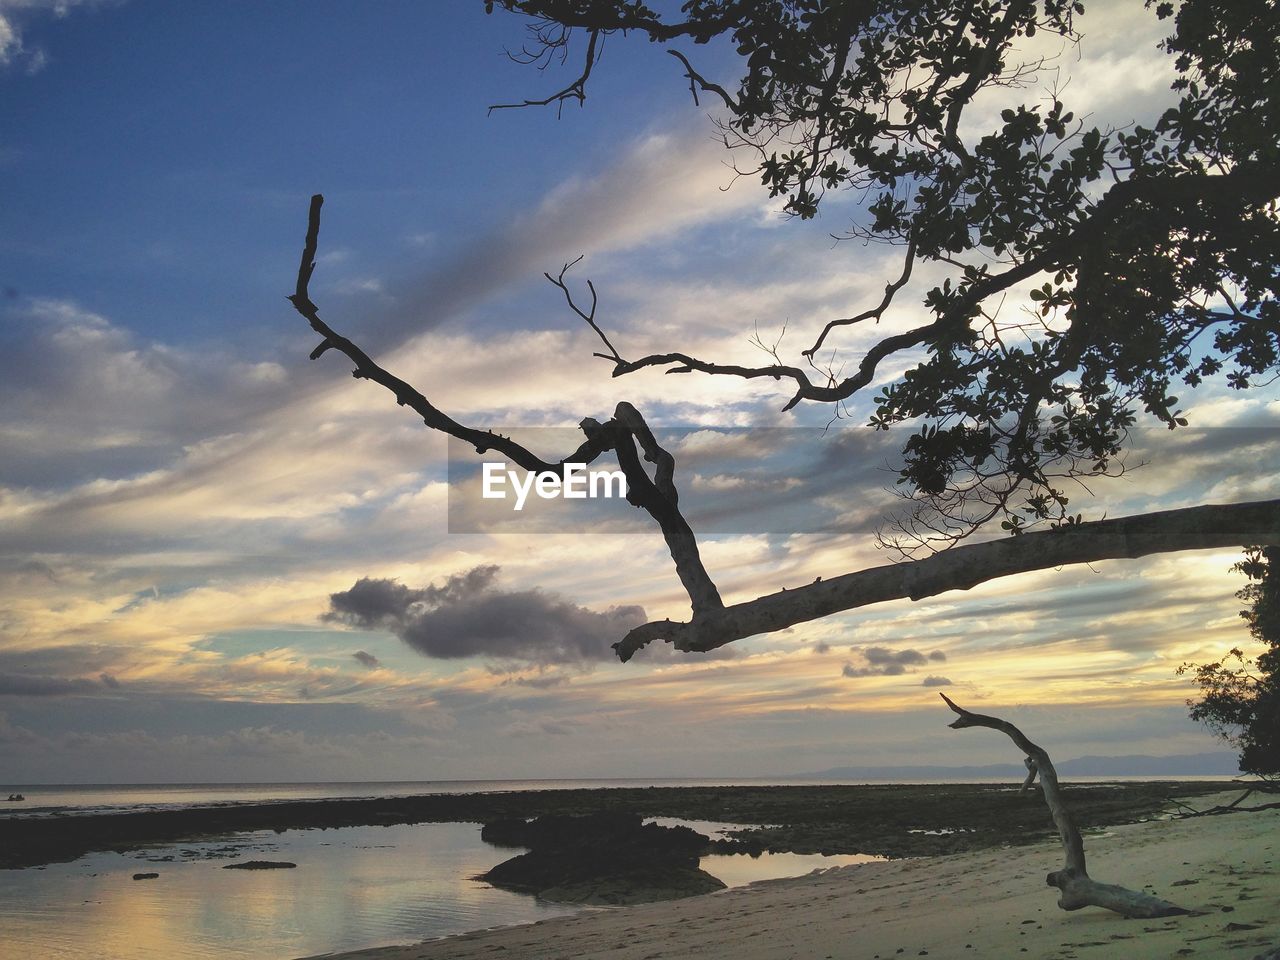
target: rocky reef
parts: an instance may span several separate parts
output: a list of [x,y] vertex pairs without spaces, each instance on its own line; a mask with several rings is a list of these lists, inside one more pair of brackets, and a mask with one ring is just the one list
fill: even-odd
[[725,884],[698,868],[700,857],[711,848],[711,839],[686,827],[668,827],[644,823],[641,815],[630,813],[599,813],[582,816],[549,815],[530,820],[504,819],[485,824],[481,834],[483,840],[499,847],[523,847],[529,851],[498,864],[479,878],[502,889],[531,894],[550,901],[599,905],[615,905],[676,899],[723,889]]

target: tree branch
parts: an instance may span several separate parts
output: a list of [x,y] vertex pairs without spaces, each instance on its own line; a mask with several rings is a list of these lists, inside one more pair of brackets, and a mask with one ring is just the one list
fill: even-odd
[[[981,302],[1047,270],[1062,269],[1074,262],[1073,256],[1095,244],[1104,231],[1122,217],[1129,206],[1138,202],[1170,202],[1183,205],[1210,204],[1252,204],[1267,202],[1280,195],[1280,175],[1271,163],[1248,163],[1224,174],[1187,174],[1117,183],[1101,198],[1092,211],[1061,237],[1047,239],[1041,251],[1004,271],[976,279],[933,321],[883,339],[867,351],[854,374],[835,383],[814,384],[803,370],[793,366],[746,367],[703,361],[678,352],[655,354],[615,366],[615,378],[646,367],[670,366],[669,373],[695,372],[749,378],[791,379],[797,384],[797,391],[782,409],[784,413],[804,401],[833,403],[845,400],[872,383],[880,363],[897,352],[945,338],[965,329]],[[911,262],[909,258],[903,275],[888,287],[883,304],[854,317],[829,322],[812,350],[821,345],[831,327],[881,316],[899,287],[908,281]]]
[[700,105],[698,97],[698,89],[714,94],[720,98],[729,110],[736,114],[740,112],[740,106],[721,85],[706,80],[693,68],[689,60],[680,52],[676,50],[666,51],[679,60],[685,68],[685,76],[690,82],[690,91],[696,105]]
[[958,547],[913,562],[883,565],[845,574],[725,607],[720,613],[686,622],[654,621],[635,628],[613,647],[624,662],[650,642],[663,639],[683,651],[705,651],[754,635],[768,633],[851,609],[901,598],[916,600],[953,590],[964,590],[992,579],[1030,571],[1109,559],[1134,558],[1155,553],[1280,542],[1280,499],[1240,504],[1200,506],[1085,523]]
[[960,707],[944,694],[939,694],[958,718],[949,725],[953,730],[977,726],[998,730],[1006,734],[1027,757],[1029,767],[1040,774],[1043,796],[1059,833],[1064,850],[1066,864],[1063,869],[1049,873],[1045,881],[1062,892],[1058,902],[1062,909],[1070,911],[1089,906],[1100,906],[1130,918],[1151,918],[1188,914],[1187,910],[1148,894],[1114,885],[1098,883],[1087,875],[1083,839],[1061,796],[1056,771],[1046,751],[1029,740],[1016,726],[1000,718],[972,713]]
[[[495,450],[526,470],[539,473],[552,472],[563,477],[566,465],[591,463],[607,450],[614,450],[628,482],[627,501],[646,510],[658,524],[668,546],[679,577],[690,598],[694,619],[724,608],[717,590],[701,560],[695,535],[679,510],[674,478],[674,458],[659,445],[638,410],[627,402],[618,404],[614,418],[603,424],[588,417],[579,424],[587,438],[572,454],[557,462],[546,461],[509,437],[464,426],[435,407],[424,395],[374,362],[358,346],[336,332],[318,316],[318,309],[309,296],[309,283],[314,271],[323,198],[319,193],[311,198],[307,232],[294,294],[288,298],[323,340],[311,354],[312,360],[335,348],[355,364],[353,375],[382,385],[396,397],[397,403],[417,411],[426,426],[466,442],[482,454]],[[636,453],[635,442],[639,442],[646,460],[655,464],[655,477],[651,479]]]
[[854,316],[832,320],[827,323],[812,346],[803,352],[804,356],[812,358],[821,347],[829,333],[836,327],[856,324],[869,319],[879,321],[892,302],[895,295],[910,279],[914,263],[916,246],[914,237],[908,243],[902,271],[897,279],[887,284],[883,298],[877,306]]
[[565,280],[566,273],[583,259],[581,255],[574,260],[564,265],[556,278],[548,272],[543,272],[546,279],[561,290],[571,310],[592,328],[610,352],[608,355],[597,353],[593,355],[621,364],[625,362],[596,321],[595,317],[598,304],[598,297],[592,280],[587,280],[587,286],[591,296],[591,305],[588,312],[578,306]]
[[594,29],[589,32],[589,40],[583,70],[579,77],[563,89],[540,100],[525,100],[519,103],[492,104],[488,109],[489,113],[502,109],[512,109],[536,106],[546,106],[554,103],[561,107],[566,100],[577,100],[580,106],[585,103],[587,82],[597,59],[597,43],[602,31]]

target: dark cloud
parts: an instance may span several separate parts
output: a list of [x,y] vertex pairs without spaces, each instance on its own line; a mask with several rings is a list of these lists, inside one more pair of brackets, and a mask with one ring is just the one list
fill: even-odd
[[499,568],[490,564],[451,576],[442,584],[413,589],[393,580],[362,578],[350,590],[330,595],[331,608],[321,619],[366,629],[386,629],[426,656],[449,659],[477,656],[522,660],[540,664],[574,663],[615,658],[610,645],[646,619],[643,609],[635,605],[611,607],[602,612],[584,608],[554,594],[539,590],[503,591],[492,586]]
[[873,666],[902,665],[921,665],[927,663],[928,657],[916,650],[910,649],[895,651],[882,647],[869,647],[861,651],[868,663]]
[[102,683],[109,688],[114,689],[118,689],[121,685],[119,680],[113,675],[106,672],[100,674],[99,678]]
[[358,650],[351,656],[368,669],[378,669],[381,665],[379,659],[375,656],[363,650]]
[[847,662],[843,665],[842,674],[846,677],[883,676],[897,676],[912,672],[910,668],[946,660],[946,655],[941,651],[936,650],[926,654],[911,648],[895,651],[885,647],[874,646],[865,648],[854,648],[854,652],[861,655],[867,665],[859,667]]
[[946,677],[933,675],[925,676],[921,686],[928,687],[934,687],[949,686],[953,685],[953,681]]
[[465,602],[489,588],[499,569],[497,565],[484,565],[449,577],[442,586],[430,585],[424,588],[413,589],[390,579],[361,578],[349,591],[332,594],[330,598],[331,610],[322,615],[321,620],[344,623],[365,629],[394,628],[412,614]]
[[831,649],[830,644],[825,641],[819,641],[813,649],[813,652],[820,655],[828,653]]
[[39,675],[0,674],[0,695],[17,696],[56,696],[92,693],[99,689],[98,684],[93,680],[81,678],[68,678]]

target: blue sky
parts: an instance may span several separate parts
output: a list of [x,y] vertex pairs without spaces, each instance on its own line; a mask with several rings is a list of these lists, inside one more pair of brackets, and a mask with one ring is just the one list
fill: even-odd
[[[1007,758],[1007,745],[948,735],[934,685],[946,680],[961,701],[1010,714],[1061,754],[1190,753],[1215,747],[1186,717],[1175,665],[1244,641],[1229,550],[1034,574],[915,604],[904,601],[743,642],[710,658],[655,651],[625,666],[604,655],[627,608],[683,618],[687,610],[659,537],[651,533],[449,533],[446,446],[331,355],[308,362],[314,338],[288,306],[311,193],[327,196],[313,296],[325,317],[454,414],[478,425],[569,428],[627,398],[676,438],[684,503],[705,528],[706,563],[732,600],[885,560],[867,535],[893,500],[865,433],[816,406],[780,416],[784,388],[645,374],[616,381],[541,273],[585,253],[573,276],[597,283],[603,320],[626,353],[675,348],[758,363],[753,332],[797,352],[825,320],[876,300],[893,268],[884,252],[832,242],[854,209],[838,197],[815,223],[788,222],[751,178],[735,178],[671,58],[642,41],[609,41],[584,109],[487,111],[488,104],[547,94],[570,75],[513,64],[502,52],[521,43],[522,23],[470,3],[0,3],[0,653],[0,759],[9,781],[772,775],[853,763],[988,763]],[[1079,504],[1090,515],[1276,496],[1275,390],[1236,396],[1211,386],[1187,403],[1195,431],[1140,433],[1136,458],[1151,463]],[[1140,3],[1091,9],[1080,54],[1063,58],[1079,108],[1119,124],[1148,116],[1166,97],[1170,73]],[[491,565],[499,569],[448,609],[448,644],[424,640],[419,620],[364,629],[320,617],[360,578],[393,579],[414,592]],[[477,625],[501,608],[553,653],[518,656]],[[698,50],[704,72],[732,69],[725,50]],[[837,364],[858,357],[861,333],[841,343]],[[553,510],[544,525],[579,531]]]

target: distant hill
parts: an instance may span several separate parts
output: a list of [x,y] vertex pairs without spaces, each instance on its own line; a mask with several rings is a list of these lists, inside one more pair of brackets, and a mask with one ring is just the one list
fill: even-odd
[[[1236,755],[1225,752],[1208,752],[1164,757],[1141,755],[1111,756],[1085,756],[1054,764],[1062,777],[1087,777],[1212,776],[1232,777],[1240,775]],[[837,767],[810,773],[792,775],[786,779],[876,780],[995,779],[999,780],[1025,777],[1025,768],[1020,764],[993,764],[977,766],[930,766],[922,765]]]

